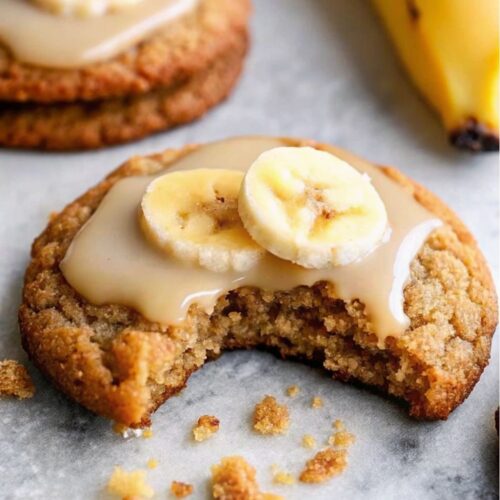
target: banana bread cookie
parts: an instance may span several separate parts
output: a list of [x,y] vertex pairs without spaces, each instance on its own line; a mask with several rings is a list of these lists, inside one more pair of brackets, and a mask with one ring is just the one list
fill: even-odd
[[[0,44],[0,146],[58,150],[95,148],[128,141],[196,119],[227,96],[233,88],[241,71],[248,46],[248,22],[250,11],[250,0],[198,0],[193,8],[161,29],[111,58],[73,67],[50,67],[29,63],[16,58],[6,42]],[[0,21],[0,38],[3,29]],[[40,9],[33,5],[30,9]]]
[[[130,426],[148,425],[153,410],[183,388],[191,373],[226,349],[264,347],[286,358],[297,358],[320,363],[338,379],[358,381],[399,399],[407,405],[411,416],[421,419],[445,419],[469,394],[489,360],[491,339],[497,323],[497,306],[495,290],[487,265],[472,236],[457,216],[434,195],[394,168],[373,166],[335,148],[308,141],[285,139],[271,139],[287,146],[307,146],[348,158],[355,165],[368,165],[386,182],[443,222],[430,231],[409,265],[409,276],[401,290],[402,307],[407,318],[407,327],[397,336],[377,334],[369,309],[359,297],[345,299],[334,284],[324,280],[276,290],[250,286],[241,286],[216,296],[211,313],[195,302],[186,310],[183,320],[174,325],[155,320],[122,303],[92,303],[70,285],[59,267],[76,237],[89,220],[122,182],[136,181],[141,176],[158,175],[174,163],[188,161],[210,146],[191,146],[151,156],[131,159],[56,215],[33,244],[31,261],[27,270],[19,319],[23,344],[33,363],[65,393],[94,412]],[[237,161],[239,145],[227,156],[228,163]],[[176,293],[177,283],[169,283],[171,294]],[[247,138],[233,141],[256,141],[265,139]],[[218,146],[223,155],[226,146]]]

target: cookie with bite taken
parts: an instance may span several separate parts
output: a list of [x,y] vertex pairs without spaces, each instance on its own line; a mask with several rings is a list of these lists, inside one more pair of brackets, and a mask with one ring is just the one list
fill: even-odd
[[339,379],[357,381],[403,401],[411,416],[421,419],[445,419],[470,393],[488,362],[492,335],[497,323],[497,299],[488,267],[469,230],[439,198],[392,167],[379,167],[338,148],[306,140],[268,137],[240,137],[131,159],[52,218],[47,227],[35,241],[26,275],[19,319],[23,344],[34,363],[67,395],[97,413],[132,427],[148,424],[155,409],[183,387],[192,373],[227,349],[267,348],[283,357],[315,361]]

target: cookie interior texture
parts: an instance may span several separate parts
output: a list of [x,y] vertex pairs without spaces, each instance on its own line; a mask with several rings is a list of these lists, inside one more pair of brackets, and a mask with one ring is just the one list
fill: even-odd
[[411,265],[411,278],[404,291],[405,311],[412,323],[399,339],[389,338],[385,350],[378,348],[362,303],[356,300],[347,303],[336,298],[333,286],[326,282],[273,293],[253,288],[240,288],[220,297],[211,316],[192,305],[183,325],[175,327],[152,323],[130,308],[120,305],[97,306],[89,303],[67,284],[59,269],[59,264],[75,235],[92,214],[113,184],[126,176],[152,174],[163,170],[173,161],[194,148],[190,146],[179,151],[169,150],[160,155],[130,160],[95,187],[53,217],[45,231],[34,242],[31,262],[26,273],[23,300],[19,314],[23,345],[36,365],[64,392],[91,410],[127,425],[137,426],[149,424],[151,414],[161,403],[183,388],[190,374],[228,349],[267,348],[285,358],[296,358],[321,364],[337,378],[355,380],[405,401],[412,416],[423,419],[444,419],[469,394],[488,362],[491,340],[497,321],[496,295],[488,268],[473,238],[458,218],[435,196],[394,169],[384,167],[384,172],[405,189],[412,191],[416,199],[446,223],[432,233]]

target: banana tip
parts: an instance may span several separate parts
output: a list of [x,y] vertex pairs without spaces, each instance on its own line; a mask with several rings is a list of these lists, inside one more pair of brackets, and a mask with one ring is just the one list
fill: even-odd
[[474,152],[495,151],[499,151],[499,137],[498,132],[492,129],[486,125],[479,122],[474,118],[469,118],[460,126],[450,132],[449,139],[451,144],[458,148]]

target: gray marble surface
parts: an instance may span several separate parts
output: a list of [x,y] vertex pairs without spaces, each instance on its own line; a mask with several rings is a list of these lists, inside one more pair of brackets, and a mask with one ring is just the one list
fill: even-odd
[[[166,404],[154,415],[154,437],[125,440],[110,432],[110,424],[69,401],[46,382],[28,362],[37,387],[36,397],[24,402],[0,400],[0,499],[72,499],[105,498],[101,490],[115,463],[131,469],[142,467],[151,456],[159,460],[159,467],[147,475],[162,499],[172,479],[192,482],[197,490],[193,498],[206,498],[210,465],[229,454],[243,454],[258,470],[258,477],[263,487],[292,499],[310,498],[375,499],[498,499],[498,444],[493,424],[493,413],[498,403],[498,343],[495,339],[491,362],[472,394],[446,422],[421,423],[410,420],[397,404],[358,388],[331,381],[323,371],[280,360],[261,352],[228,353],[193,376],[186,390]],[[0,357],[27,361],[19,342],[16,318],[23,275],[32,239],[43,229],[50,211],[60,209],[129,156],[231,135],[253,133],[310,137],[339,145],[375,161],[395,165],[439,194],[470,225],[494,272],[498,275],[498,157],[494,154],[474,156],[456,151],[447,145],[444,132],[432,112],[421,101],[399,67],[388,42],[368,5],[363,0],[256,0],[253,22],[253,45],[243,79],[231,99],[197,123],[129,145],[89,153],[59,154],[13,151],[0,151]],[[311,433],[323,444],[333,418],[343,418],[358,438],[350,453],[350,466],[343,475],[322,486],[272,486],[270,466],[273,462],[295,473],[311,453],[299,446],[303,433]],[[284,399],[284,388],[293,382],[301,386],[302,394],[290,403],[292,423],[288,437],[266,438],[251,433],[249,422],[252,405],[267,392]],[[195,445],[188,438],[193,421],[203,413],[218,415],[222,423],[221,430],[213,440]],[[308,408],[311,395],[319,394],[326,403],[321,411]]]

